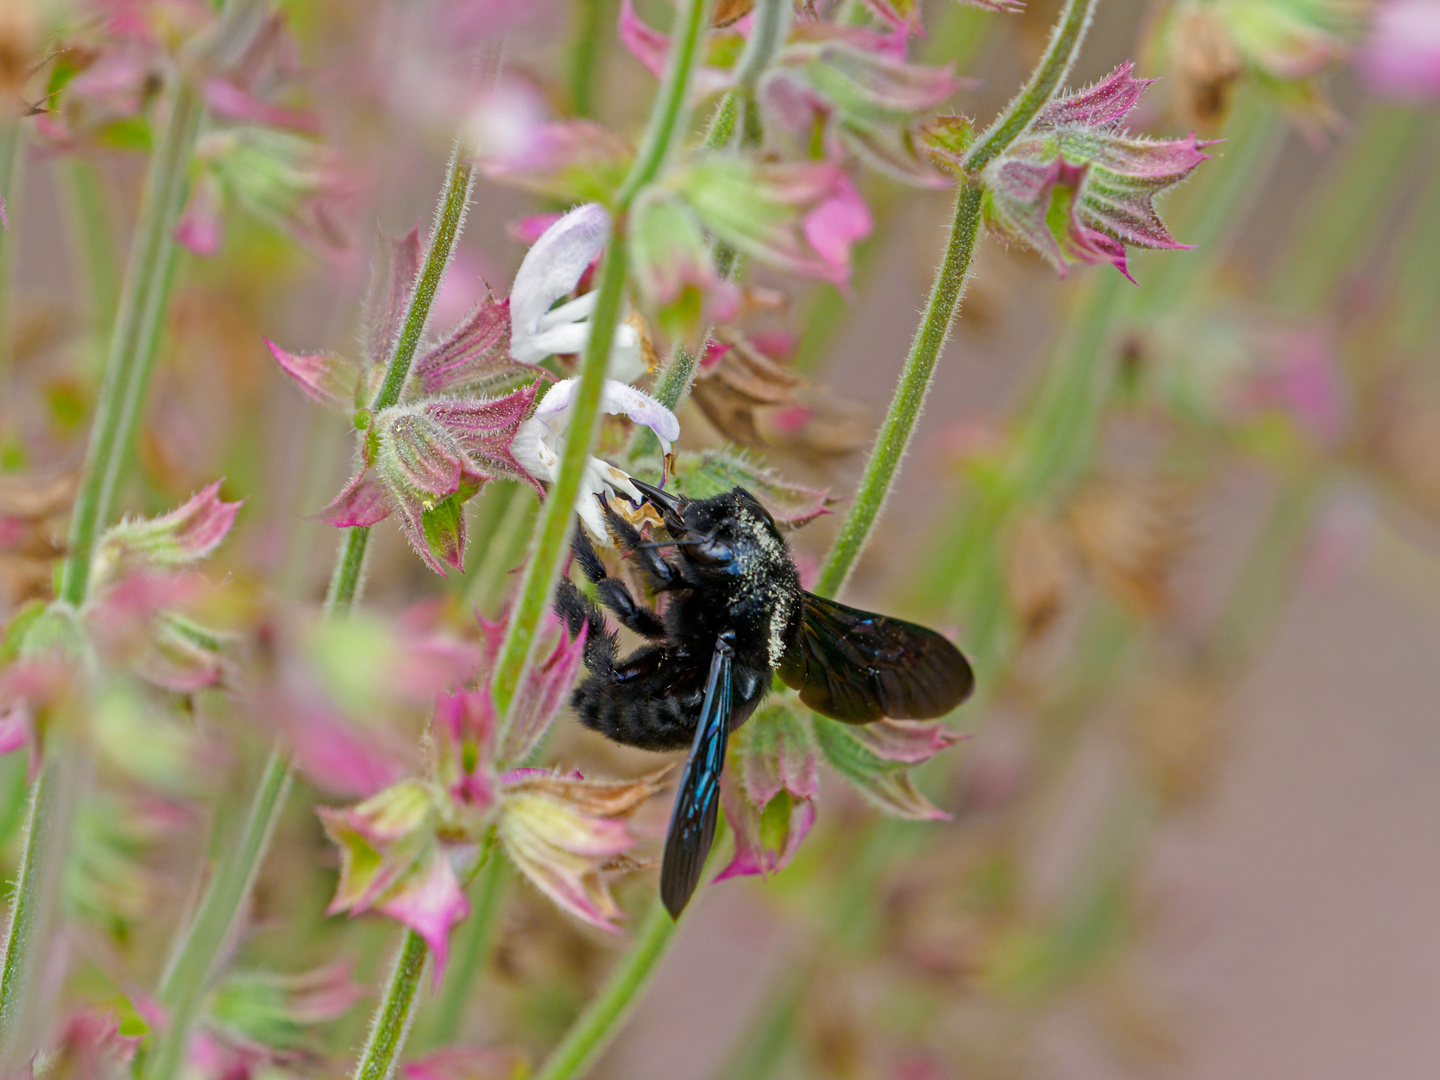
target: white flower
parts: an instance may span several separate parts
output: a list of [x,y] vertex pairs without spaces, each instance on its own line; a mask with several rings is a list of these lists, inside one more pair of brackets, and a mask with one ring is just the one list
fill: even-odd
[[[609,240],[611,221],[608,212],[600,205],[592,202],[571,210],[548,228],[527,252],[515,277],[510,296],[512,327],[511,354],[519,362],[534,364],[551,355],[581,353],[590,335],[590,321],[599,293],[592,291],[552,309],[553,303],[572,292],[590,264]],[[647,367],[637,328],[624,323],[617,327],[606,374],[625,383],[643,374]]]
[[[579,380],[572,378],[553,384],[537,407],[533,416],[521,425],[511,445],[512,455],[532,476],[544,481],[554,481],[565,446],[565,434]],[[673,412],[646,393],[624,383],[607,379],[603,386],[600,410],[611,415],[625,415],[633,422],[650,428],[660,442],[664,453],[669,454],[673,443],[679,436],[679,422]],[[622,493],[638,506],[643,497],[625,472],[596,457],[590,457],[576,502],[576,511],[589,531],[602,542],[610,542],[598,496]]]

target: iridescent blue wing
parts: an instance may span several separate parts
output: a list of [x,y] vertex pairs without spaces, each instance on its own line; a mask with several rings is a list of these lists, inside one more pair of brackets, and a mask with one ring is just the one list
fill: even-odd
[[699,720],[672,813],[661,868],[661,897],[672,918],[678,918],[696,889],[716,832],[721,774],[724,762],[731,716],[733,647],[723,638],[717,641],[711,660]]

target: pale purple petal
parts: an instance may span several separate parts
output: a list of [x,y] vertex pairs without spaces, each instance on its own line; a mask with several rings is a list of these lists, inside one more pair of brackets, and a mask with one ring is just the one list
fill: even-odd
[[851,247],[857,241],[869,235],[874,225],[868,207],[848,177],[839,174],[830,195],[806,215],[803,222],[804,234],[813,248],[830,266],[838,279],[848,279]]
[[512,325],[511,348],[513,357],[524,363],[535,363],[549,355],[534,349],[528,340],[541,330],[541,319],[555,302],[572,291],[592,261],[604,248],[609,238],[611,224],[609,212],[596,202],[578,207],[566,214],[547,230],[525,255],[514,281],[510,299]]
[[439,986],[448,954],[448,936],[453,926],[468,916],[470,910],[449,858],[437,851],[413,881],[409,881],[394,895],[376,905],[376,910],[402,923],[424,939],[434,958],[433,977],[434,985]]

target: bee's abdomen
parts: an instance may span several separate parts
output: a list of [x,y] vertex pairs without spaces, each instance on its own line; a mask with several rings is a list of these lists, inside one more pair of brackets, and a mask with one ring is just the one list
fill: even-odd
[[670,751],[688,748],[694,736],[696,705],[678,696],[654,696],[637,691],[637,687],[618,685],[592,677],[576,688],[572,696],[572,704],[581,722],[587,727],[619,743],[651,751]]

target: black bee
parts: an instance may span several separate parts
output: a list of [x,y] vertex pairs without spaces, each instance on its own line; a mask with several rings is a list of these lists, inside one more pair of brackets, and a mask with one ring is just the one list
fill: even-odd
[[[720,778],[729,733],[751,717],[777,673],[813,711],[849,723],[867,723],[881,718],[922,719],[941,716],[960,704],[973,689],[973,673],[964,656],[945,637],[917,625],[851,608],[803,591],[794,561],[770,513],[743,487],[709,499],[688,500],[636,481],[648,501],[661,515],[670,539],[647,543],[637,529],[605,503],[606,525],[618,547],[635,558],[649,588],[670,598],[663,615],[636,602],[623,582],[610,577],[583,531],[577,529],[573,549],[577,562],[621,624],[651,642],[619,661],[616,637],[599,609],[567,579],[561,582],[554,606],[573,635],[587,627],[585,662],[592,675],[575,689],[572,701],[583,724],[618,742],[656,752],[690,748],[668,831],[661,872],[661,896],[672,917],[678,917],[694,891],[715,834]],[[660,554],[673,548],[673,560]]]

